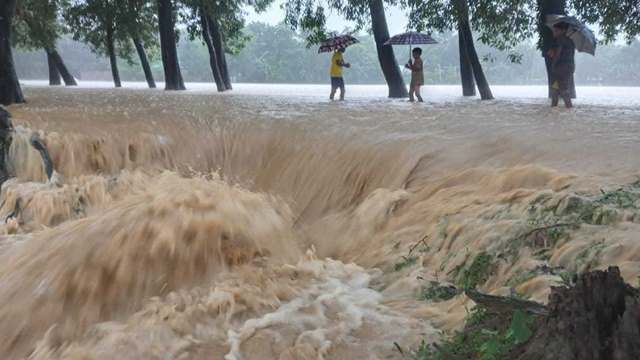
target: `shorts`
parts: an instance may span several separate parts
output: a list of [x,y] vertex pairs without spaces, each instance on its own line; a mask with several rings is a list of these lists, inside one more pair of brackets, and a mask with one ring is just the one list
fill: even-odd
[[331,77],[331,83],[332,89],[336,89],[339,88],[342,90],[344,90],[345,85],[344,83],[344,79],[341,77]]

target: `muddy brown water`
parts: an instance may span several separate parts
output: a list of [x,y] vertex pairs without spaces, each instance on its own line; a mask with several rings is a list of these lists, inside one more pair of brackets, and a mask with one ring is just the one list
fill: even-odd
[[[222,95],[201,91],[177,93],[136,89],[57,89],[27,87],[28,103],[11,107],[17,132],[9,155],[17,177],[3,185],[0,232],[0,351],[5,358],[76,359],[144,358],[305,359],[401,358],[393,343],[409,349],[423,340],[433,342],[462,325],[470,301],[461,295],[445,302],[420,301],[420,293],[429,281],[456,283],[456,271],[483,251],[497,256],[491,272],[479,288],[498,295],[516,291],[537,301],[545,301],[550,287],[562,281],[556,273],[535,273],[542,265],[576,271],[619,265],[626,280],[634,283],[640,273],[639,225],[630,217],[611,224],[582,226],[561,242],[549,246],[544,257],[537,256],[535,245],[521,244],[514,259],[501,258],[526,227],[535,199],[558,203],[574,193],[588,195],[636,181],[640,173],[640,109],[634,105],[584,103],[573,110],[547,108],[545,101],[510,99],[485,102],[447,98],[421,105],[357,96],[353,101],[331,103],[274,89],[270,95],[247,91]],[[31,131],[39,131],[50,150],[58,173],[53,181],[46,182],[40,159],[27,143]]]

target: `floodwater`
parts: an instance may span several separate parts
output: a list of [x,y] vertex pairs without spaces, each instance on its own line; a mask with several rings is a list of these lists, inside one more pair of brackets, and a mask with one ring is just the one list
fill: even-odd
[[[0,259],[0,352],[4,358],[61,359],[303,359],[402,359],[394,343],[408,351],[423,341],[434,342],[461,326],[471,302],[462,294],[444,302],[423,298],[431,283],[462,285],[479,254],[491,259],[485,275],[476,283],[481,291],[502,295],[517,294],[545,303],[550,287],[562,284],[563,275],[617,265],[628,282],[636,284],[640,271],[640,196],[635,182],[640,178],[640,88],[579,88],[576,109],[548,108],[542,87],[495,87],[495,101],[460,98],[454,87],[426,87],[426,105],[386,100],[383,87],[350,86],[346,102],[327,102],[326,86],[280,85],[238,85],[233,92],[220,95],[201,84],[188,84],[189,92],[168,92],[138,88],[110,89],[98,82],[77,88],[46,88],[32,82],[25,90],[29,103],[10,107],[17,129],[9,156],[16,177],[2,186]],[[31,132],[38,131],[51,152],[57,173],[47,182],[38,154],[27,145]],[[570,220],[580,222],[552,234],[542,228]]]

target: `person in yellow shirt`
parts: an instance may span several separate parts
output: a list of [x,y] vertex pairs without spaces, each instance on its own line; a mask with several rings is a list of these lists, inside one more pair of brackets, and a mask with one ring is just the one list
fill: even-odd
[[332,57],[331,64],[330,74],[331,80],[331,87],[330,100],[334,100],[335,93],[338,88],[340,89],[340,100],[344,100],[345,92],[345,88],[343,76],[343,68],[350,68],[350,64],[345,62],[343,56],[346,49],[342,48],[335,51]]

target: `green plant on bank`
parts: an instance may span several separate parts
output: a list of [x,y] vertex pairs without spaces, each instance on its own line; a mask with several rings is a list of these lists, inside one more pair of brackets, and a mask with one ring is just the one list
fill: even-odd
[[528,281],[534,278],[540,274],[535,271],[521,271],[517,273],[507,282],[507,286],[511,287],[515,287]]
[[483,284],[488,280],[494,265],[493,256],[483,251],[476,256],[471,264],[466,268],[459,267],[453,270],[457,273],[457,285],[464,290],[473,289]]
[[611,205],[618,208],[627,209],[639,209],[640,205],[640,180],[629,185],[612,191],[601,191],[601,196],[594,201],[599,204],[607,205]]
[[394,265],[394,269],[395,271],[399,271],[407,267],[409,267],[413,265],[417,262],[418,257],[414,256],[409,256],[407,257],[403,256],[402,259],[404,259],[400,262]]
[[561,279],[562,285],[566,287],[570,287],[574,285],[575,284],[575,280],[577,277],[577,273],[574,271],[566,271],[559,274],[559,275]]
[[515,310],[511,317],[511,325],[504,331],[484,328],[480,326],[488,316],[485,309],[476,310],[476,306],[467,319],[467,330],[455,333],[451,338],[436,346],[423,342],[411,355],[412,360],[437,360],[460,359],[499,360],[505,359],[516,346],[527,342],[532,335],[532,326],[535,320],[520,310]]
[[420,295],[420,300],[432,301],[436,302],[449,300],[459,294],[459,291],[454,286],[448,285],[442,285],[436,281],[431,281],[428,286],[424,287]]

